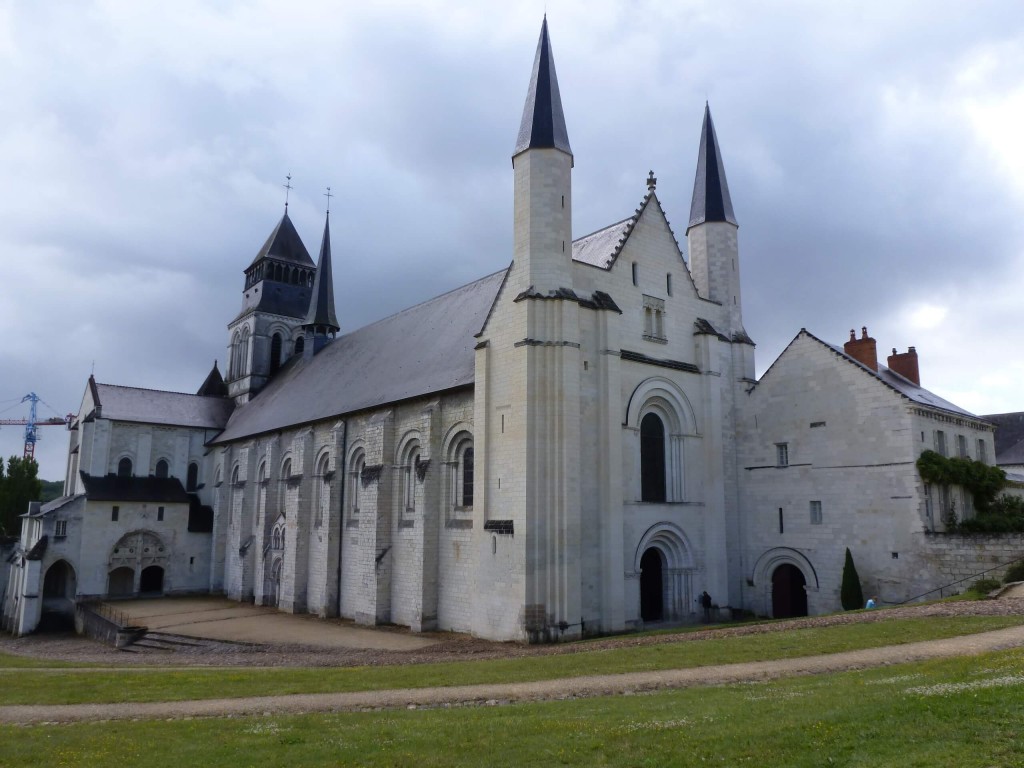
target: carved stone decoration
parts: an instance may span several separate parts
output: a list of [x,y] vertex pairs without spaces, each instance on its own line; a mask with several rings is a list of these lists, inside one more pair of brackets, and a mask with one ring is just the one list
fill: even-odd
[[378,481],[384,469],[384,464],[379,464],[377,465],[368,465],[363,467],[360,477],[362,486],[367,487],[370,483]]
[[414,467],[418,481],[423,482],[430,466],[431,461],[430,459],[422,460],[417,454]]

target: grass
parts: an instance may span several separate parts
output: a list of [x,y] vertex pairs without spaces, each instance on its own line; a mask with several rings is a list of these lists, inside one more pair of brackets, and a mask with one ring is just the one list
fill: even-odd
[[574,653],[496,660],[398,666],[343,668],[249,668],[205,670],[198,668],[166,670],[147,669],[60,671],[0,670],[3,704],[59,704],[105,702],[139,702],[238,697],[298,693],[315,693],[530,681],[589,675],[692,667],[823,654],[949,637],[1024,624],[1024,616],[966,617],[931,617],[783,631],[746,636],[699,640],[591,651],[582,643]]
[[695,688],[645,695],[487,707],[178,721],[113,722],[0,729],[0,762],[7,766],[121,766],[138,762],[154,768],[183,766],[417,766],[705,766],[709,765],[927,767],[981,768],[1024,764],[1024,741],[1018,737],[1024,711],[1024,652],[1020,650],[888,667],[873,670],[708,688]]

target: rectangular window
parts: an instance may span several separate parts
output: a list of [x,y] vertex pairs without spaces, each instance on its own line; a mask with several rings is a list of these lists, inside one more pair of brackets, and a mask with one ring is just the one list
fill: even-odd
[[944,431],[940,430],[935,430],[935,451],[942,456],[947,456],[946,439]]
[[980,439],[978,441],[978,451],[977,460],[983,463],[987,463],[987,457],[986,444],[984,440]]
[[776,466],[781,467],[785,467],[789,465],[788,447],[788,443],[776,443],[777,458],[777,462]]
[[666,337],[664,325],[665,301],[655,297],[643,295],[644,325],[643,338],[647,340],[662,343],[666,342]]
[[959,457],[964,458],[968,458],[968,449],[967,438],[963,435],[957,435],[958,453]]
[[822,522],[822,506],[820,500],[812,500],[809,502],[810,508],[809,507],[810,515],[810,523],[813,525],[820,525]]
[[666,276],[666,288],[668,296],[672,296],[672,274],[668,273]]
[[66,537],[67,533],[67,520],[58,520],[55,524],[55,532],[54,534],[55,538],[62,538]]
[[112,506],[111,521],[113,522],[117,522],[119,518],[119,506]]
[[782,534],[784,533],[784,517],[783,508],[778,508],[778,519],[779,533]]
[[161,523],[164,519],[164,513],[165,509],[163,506],[159,506],[157,512],[157,521]]
[[925,509],[926,516],[929,522],[933,522],[933,514],[932,491],[931,484],[925,482],[924,487]]

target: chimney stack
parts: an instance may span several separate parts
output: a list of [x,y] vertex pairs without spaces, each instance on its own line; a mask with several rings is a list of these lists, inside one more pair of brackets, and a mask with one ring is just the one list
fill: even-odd
[[850,331],[850,340],[845,343],[844,348],[845,353],[876,372],[878,371],[877,351],[876,340],[868,336],[866,326],[862,327],[862,337],[857,340],[854,329]]
[[920,379],[918,357],[915,346],[910,346],[907,352],[903,353],[897,353],[897,349],[893,348],[892,353],[887,359],[887,364],[890,369],[902,376],[916,385],[920,387]]

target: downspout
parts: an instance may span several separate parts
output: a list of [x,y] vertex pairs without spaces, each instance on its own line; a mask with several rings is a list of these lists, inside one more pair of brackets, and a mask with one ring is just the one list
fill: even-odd
[[338,616],[341,617],[342,589],[342,571],[343,541],[345,526],[344,516],[345,504],[345,495],[347,484],[347,420],[343,421],[341,447],[338,457],[341,461],[340,483],[338,524],[339,528],[338,543],[337,589],[337,600]]

